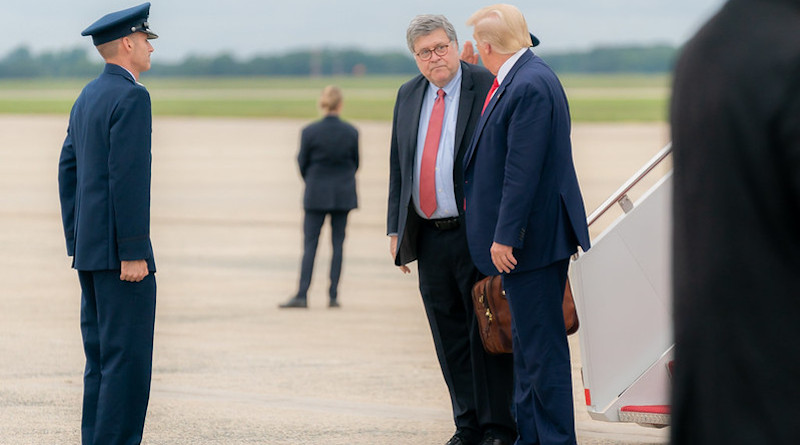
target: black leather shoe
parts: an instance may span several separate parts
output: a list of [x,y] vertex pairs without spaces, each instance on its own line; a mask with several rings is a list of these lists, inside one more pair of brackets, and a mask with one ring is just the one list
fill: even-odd
[[476,442],[467,439],[464,434],[457,432],[447,441],[445,445],[476,445]]
[[447,441],[445,445],[467,445],[468,443],[460,436],[456,434],[451,439]]
[[513,442],[501,437],[495,435],[490,433],[487,433],[479,444],[480,445],[511,445]]
[[284,303],[279,305],[280,308],[307,308],[307,299],[303,298],[294,297]]
[[329,304],[328,307],[331,308],[340,308],[341,306],[338,302],[337,300],[333,299],[331,300],[329,300]]

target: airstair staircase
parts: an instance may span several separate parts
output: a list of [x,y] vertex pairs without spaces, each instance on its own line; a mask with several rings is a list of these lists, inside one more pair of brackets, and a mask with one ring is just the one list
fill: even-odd
[[669,425],[671,373],[673,358],[673,347],[671,299],[671,225],[672,173],[671,169],[653,185],[634,203],[629,197],[630,190],[648,176],[657,172],[656,167],[669,157],[672,144],[665,147],[588,218],[590,226],[617,204],[624,212],[594,239],[589,252],[580,252],[573,257],[569,274],[581,326],[579,333],[583,382],[587,408],[592,419],[614,422],[633,422],[647,426],[661,427]]

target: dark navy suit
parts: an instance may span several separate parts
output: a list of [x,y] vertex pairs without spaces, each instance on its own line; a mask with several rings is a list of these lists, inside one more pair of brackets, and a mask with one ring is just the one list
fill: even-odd
[[346,223],[349,211],[358,207],[355,175],[359,165],[359,152],[358,131],[351,125],[342,121],[336,115],[329,115],[321,120],[309,125],[302,130],[298,163],[301,175],[305,181],[304,206],[304,252],[302,261],[299,288],[296,298],[305,299],[311,282],[314,262],[320,233],[326,215],[330,215],[332,239],[332,254],[329,295],[332,302],[338,297],[338,286],[342,265]]
[[[59,188],[63,222],[68,254],[73,257],[73,267],[78,270],[82,290],[81,327],[86,358],[82,429],[83,444],[133,444],[141,441],[150,388],[156,291],[154,257],[149,235],[151,159],[151,107],[149,94],[128,71],[117,65],[107,64],[102,74],[85,87],[72,108],[67,136],[62,147],[59,165]],[[146,259],[150,274],[139,283],[120,281],[120,262]]]
[[504,285],[511,308],[515,368],[515,405],[519,434],[518,444],[575,444],[569,353],[561,307],[569,258],[579,245],[588,251],[589,241],[584,206],[572,160],[569,112],[566,97],[557,77],[540,58],[526,50],[503,80],[479,121],[474,137],[465,158],[466,225],[470,252],[477,267],[484,275],[499,273],[491,261],[490,248],[493,242],[513,247],[513,252],[518,264],[513,272],[504,276]]
[[[513,362],[509,355],[491,356],[484,351],[472,306],[470,291],[477,278],[477,271],[469,256],[463,222],[453,230],[438,230],[429,226],[417,213],[412,198],[414,160],[418,147],[418,133],[423,96],[430,83],[421,74],[399,88],[394,114],[390,160],[390,183],[388,201],[387,234],[399,234],[395,263],[399,266],[417,260],[421,293],[430,325],[441,368],[450,393],[456,426],[460,430],[478,438],[488,430],[496,430],[500,433],[514,435],[515,427],[510,409],[513,377]],[[453,177],[455,198],[461,219],[463,211],[463,157],[479,117],[482,105],[493,79],[492,74],[483,68],[461,62],[462,75],[454,145]]]

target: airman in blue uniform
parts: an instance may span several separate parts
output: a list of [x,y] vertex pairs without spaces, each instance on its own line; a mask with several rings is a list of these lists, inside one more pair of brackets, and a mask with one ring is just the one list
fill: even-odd
[[148,25],[150,2],[106,15],[84,30],[81,35],[90,36],[106,63],[103,73],[85,87],[72,108],[67,135],[61,151],[58,180],[63,223],[68,255],[73,256],[73,267],[77,270],[82,291],[81,304],[81,328],[86,359],[82,420],[82,444],[137,444],[141,442],[150,389],[156,296],[155,267],[149,224],[151,166],[151,105],[148,91],[138,81],[139,74],[150,69],[151,39],[157,38]]

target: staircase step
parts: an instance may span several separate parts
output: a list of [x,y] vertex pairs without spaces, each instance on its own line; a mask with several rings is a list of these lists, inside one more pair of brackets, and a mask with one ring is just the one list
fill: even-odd
[[621,422],[633,422],[642,425],[654,427],[665,427],[669,425],[670,421],[670,405],[651,405],[649,406],[625,406],[620,409],[619,418]]

